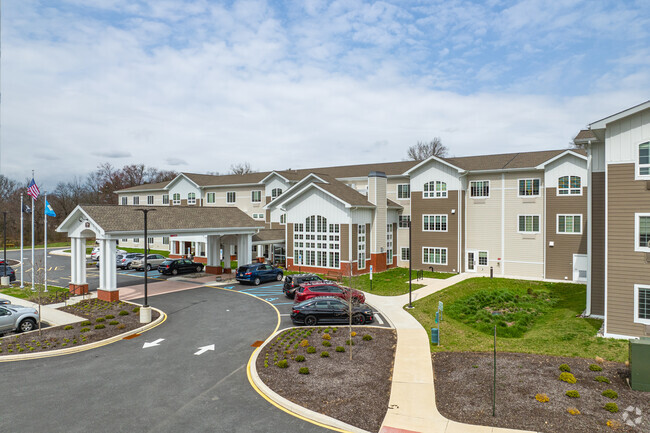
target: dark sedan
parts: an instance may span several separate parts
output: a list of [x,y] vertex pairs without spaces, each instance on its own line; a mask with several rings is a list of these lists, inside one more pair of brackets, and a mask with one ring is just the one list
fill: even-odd
[[251,283],[258,286],[261,282],[270,281],[281,281],[283,277],[283,272],[280,268],[274,267],[268,264],[258,263],[249,264],[241,266],[237,269],[236,278],[237,281]]
[[308,282],[316,282],[323,281],[322,278],[317,275],[313,274],[294,274],[292,275],[287,275],[284,280],[283,291],[286,297],[293,299],[295,296],[295,290],[302,284]]
[[166,274],[177,275],[181,273],[201,272],[204,266],[202,263],[198,263],[188,259],[167,259],[158,267],[158,271],[162,274]]
[[9,281],[12,282],[16,280],[15,272],[14,269],[9,266],[6,266],[6,275],[5,272],[5,265],[3,264],[1,265],[0,266],[0,276],[9,276]]
[[[320,297],[313,298],[293,306],[291,315],[291,319],[294,324],[304,324],[308,326],[313,326],[319,323],[349,323],[349,307],[346,302],[334,297]],[[353,304],[352,309],[352,323],[356,325],[362,325],[366,323],[370,323],[374,320],[373,313],[370,307],[365,304]]]

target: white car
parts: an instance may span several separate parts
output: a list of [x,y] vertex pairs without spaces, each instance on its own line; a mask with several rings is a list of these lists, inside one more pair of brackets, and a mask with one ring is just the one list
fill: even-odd
[[[100,259],[100,248],[98,247],[94,247],[91,253],[91,260],[95,261]],[[126,254],[126,251],[119,249],[116,250],[116,255],[119,254]]]

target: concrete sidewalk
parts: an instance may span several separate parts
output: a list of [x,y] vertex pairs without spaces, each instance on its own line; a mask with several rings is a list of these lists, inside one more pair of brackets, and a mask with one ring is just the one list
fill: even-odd
[[[41,305],[41,320],[53,326],[65,325],[80,322],[87,319],[56,309],[65,305],[70,305],[85,299],[96,297],[96,292],[94,292],[94,296],[90,295],[84,297],[80,296],[72,298],[66,303],[62,303],[45,305]],[[13,304],[39,309],[38,304],[22,299],[3,294],[0,297],[9,300]]]
[[[409,294],[392,297],[385,297],[366,293],[366,302],[377,308],[393,325],[397,331],[397,342],[389,408],[379,433],[472,433],[476,432],[491,433],[522,432],[520,431],[493,427],[464,424],[449,420],[442,416],[436,408],[433,370],[428,333],[416,319],[403,308],[409,301]],[[412,300],[420,299],[475,275],[471,274],[460,274],[444,280],[432,279],[418,280],[417,284],[426,284],[426,286],[412,292]]]

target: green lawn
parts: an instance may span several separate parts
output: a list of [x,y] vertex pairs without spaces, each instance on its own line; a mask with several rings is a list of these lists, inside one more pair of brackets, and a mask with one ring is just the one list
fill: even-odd
[[[118,247],[120,246],[116,247],[125,251],[129,253],[144,253],[144,248],[138,248]],[[149,249],[149,254],[159,254],[165,257],[169,256],[170,252],[165,250],[159,250]]]
[[[485,303],[475,302],[479,300],[496,303],[488,311],[506,311],[509,307],[500,300],[486,301],[488,291],[497,290],[514,292],[523,298],[529,293],[549,293],[548,308],[532,310],[531,315],[539,314],[531,322],[525,324],[527,330],[522,337],[499,337],[499,328],[510,326],[498,317],[493,321],[498,324],[497,335],[497,351],[535,353],[548,355],[593,358],[597,356],[613,361],[624,362],[628,357],[628,341],[595,337],[602,323],[601,320],[576,318],[585,308],[586,286],[579,284],[542,282],[506,279],[472,278],[461,282],[425,298],[415,302],[413,310],[407,310],[428,330],[437,326],[434,322],[439,300],[444,302],[443,322],[440,324],[441,346],[431,345],[431,351],[493,351],[493,335],[486,331],[486,319],[483,311],[478,311],[474,321],[468,319],[472,317],[468,312],[468,306],[475,304],[478,310],[486,310]],[[523,301],[524,308],[528,308],[527,299]],[[512,321],[520,320],[522,316],[516,317]]]
[[[23,289],[17,286],[0,289],[0,296],[3,294],[27,300],[34,302],[38,302],[38,293],[31,290],[31,285],[27,283]],[[60,301],[63,302],[63,294],[69,294],[69,288],[50,285],[48,285],[48,292],[41,293],[42,299],[46,300],[52,298],[57,298],[61,297]],[[37,283],[36,287],[40,289],[44,287]]]
[[[47,247],[50,248],[68,247],[70,246],[70,242],[54,242],[52,243],[48,243]],[[12,247],[7,247],[7,250],[19,250],[20,248],[19,242],[18,244],[16,244]],[[31,249],[31,242],[27,243],[27,242],[23,244],[23,248],[26,249]],[[35,245],[35,248],[44,248],[44,244],[38,244],[40,245]]]

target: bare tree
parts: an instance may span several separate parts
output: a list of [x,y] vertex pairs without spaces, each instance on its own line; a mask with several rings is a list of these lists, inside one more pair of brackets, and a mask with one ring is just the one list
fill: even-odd
[[432,156],[441,157],[445,157],[448,152],[448,148],[444,145],[439,137],[434,137],[434,139],[429,142],[424,142],[420,141],[415,145],[409,147],[407,153],[407,158],[414,160],[424,160]]
[[240,163],[231,165],[230,169],[230,173],[233,174],[246,174],[255,172],[251,168],[250,164],[247,162],[243,162],[245,163]]

